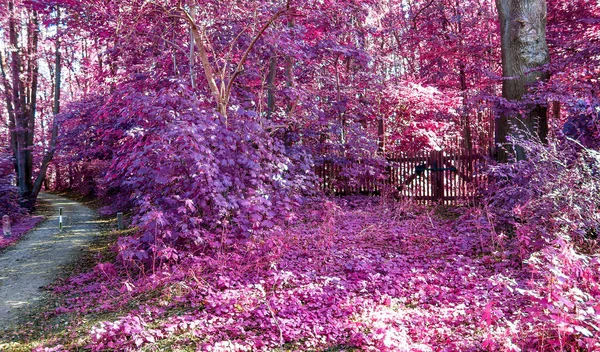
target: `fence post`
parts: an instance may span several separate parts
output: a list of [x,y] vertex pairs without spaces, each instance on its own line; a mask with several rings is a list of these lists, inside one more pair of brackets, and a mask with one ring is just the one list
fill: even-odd
[[552,115],[551,117],[556,121],[560,121],[561,113],[561,105],[560,101],[553,101],[552,104]]
[[445,175],[443,171],[443,151],[434,151],[436,150],[430,152],[429,159],[429,163],[431,170],[430,174],[431,176],[430,185],[431,183],[431,196],[433,203],[443,202],[444,194],[444,179]]
[[444,152],[445,151],[441,150],[436,152],[438,172],[437,187],[436,201],[442,203],[443,205],[444,199],[444,185],[445,175],[443,159]]
[[118,212],[117,215],[117,220],[118,230],[122,230],[124,229],[123,218],[123,212]]
[[4,215],[2,218],[3,227],[3,231],[4,237],[11,237],[12,235],[11,228],[10,219],[8,215]]
[[63,229],[63,207],[59,207],[59,230],[62,231]]

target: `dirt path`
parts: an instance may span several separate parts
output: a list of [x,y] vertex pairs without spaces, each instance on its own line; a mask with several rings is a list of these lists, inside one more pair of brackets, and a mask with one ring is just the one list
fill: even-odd
[[[50,217],[23,237],[17,244],[0,254],[0,329],[5,328],[15,323],[16,318],[21,310],[26,310],[41,299],[44,293],[41,288],[53,281],[64,265],[74,260],[92,239],[97,232],[97,215],[93,210],[79,203],[63,197],[49,194],[40,194],[39,198],[41,202],[39,213]],[[63,232],[58,232],[58,217],[59,207],[63,207]]]

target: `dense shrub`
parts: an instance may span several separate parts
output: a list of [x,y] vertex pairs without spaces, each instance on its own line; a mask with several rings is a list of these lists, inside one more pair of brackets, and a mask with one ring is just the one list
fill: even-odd
[[532,331],[532,339],[527,344],[543,350],[552,348],[561,350],[582,348],[593,350],[600,348],[600,342],[597,337],[600,332],[600,306],[600,268],[598,238],[600,223],[600,154],[592,149],[587,149],[577,141],[564,138],[551,140],[547,145],[530,142],[519,142],[526,150],[528,160],[494,167],[491,172],[495,182],[487,199],[487,206],[495,223],[509,226],[500,226],[499,238],[507,238],[514,246],[514,256],[528,266],[531,278],[520,292],[530,301],[530,309],[520,322],[523,329]]
[[386,165],[386,161],[383,155],[378,152],[378,147],[377,142],[368,138],[365,131],[357,125],[348,126],[346,135],[347,143],[342,144],[329,141],[313,147],[311,151],[315,158],[315,164],[322,168],[334,168],[333,174],[331,171],[324,172],[332,179],[323,180],[330,190],[332,186],[341,189],[348,187],[359,189],[360,184],[365,184],[367,180],[381,180],[385,177]]
[[575,110],[572,115],[566,122],[563,127],[563,133],[571,138],[575,139],[587,148],[592,148],[598,150],[600,147],[600,107],[586,104],[580,104],[573,110]]
[[6,214],[20,213],[22,210],[19,205],[19,197],[17,188],[13,185],[15,177],[14,174],[14,165],[13,160],[9,153],[0,150],[0,216]]
[[[104,165],[101,160],[108,161],[106,169],[94,172],[104,175],[104,182],[95,185],[97,193],[111,200],[111,206],[103,210],[112,213],[119,209],[132,209],[135,223],[141,228],[143,235],[139,243],[145,250],[160,243],[177,248],[199,245],[204,239],[204,231],[226,230],[241,235],[249,235],[259,230],[272,228],[292,217],[302,195],[311,190],[313,174],[311,159],[300,150],[288,148],[261,126],[259,119],[253,113],[241,109],[230,115],[228,125],[210,109],[202,110],[203,102],[184,85],[169,82],[156,88],[140,90],[134,83],[121,87],[119,91],[105,99],[91,100],[89,104],[101,106],[91,109],[87,106],[76,106],[71,117],[72,130],[77,131],[87,124],[95,132],[86,139],[91,148],[84,151],[96,166]],[[74,155],[78,154],[75,145],[70,152]]]

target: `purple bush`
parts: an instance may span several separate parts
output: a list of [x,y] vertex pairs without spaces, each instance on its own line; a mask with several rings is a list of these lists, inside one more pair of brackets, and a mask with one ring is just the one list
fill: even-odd
[[[86,156],[97,165],[102,165],[101,159],[107,161],[105,169],[98,168],[95,174],[103,175],[103,181],[97,185],[98,193],[111,199],[111,206],[103,210],[112,213],[118,209],[131,209],[135,215],[133,221],[141,227],[142,236],[139,243],[144,249],[161,244],[178,248],[202,243],[205,231],[228,229],[234,233],[247,236],[260,230],[270,229],[281,224],[295,211],[303,195],[311,191],[314,174],[310,157],[298,149],[288,148],[261,126],[260,121],[253,113],[241,109],[230,115],[228,126],[217,114],[202,109],[203,102],[184,85],[169,83],[155,89],[139,90],[135,84],[122,86],[118,92],[105,99],[90,100],[89,104],[95,106],[80,105],[73,108],[69,123],[81,122],[79,126],[92,125],[95,132],[87,138],[95,149],[95,154]],[[74,155],[79,154],[74,147],[70,152]]]
[[529,310],[519,323],[535,331],[528,345],[537,346],[539,350],[553,349],[558,350],[582,348],[593,351],[597,346],[598,322],[600,317],[597,303],[600,299],[600,268],[598,238],[600,224],[600,153],[572,139],[551,139],[547,145],[530,142],[517,141],[525,148],[528,159],[510,164],[498,165],[492,168],[491,175],[495,182],[489,191],[486,207],[490,210],[489,218],[496,224],[508,225],[500,228],[499,238],[508,238],[514,249],[514,257],[527,266],[531,278],[520,291],[529,301]]
[[21,213],[22,209],[19,205],[19,197],[17,188],[14,185],[15,178],[14,173],[14,165],[12,157],[8,152],[0,150],[0,215]]

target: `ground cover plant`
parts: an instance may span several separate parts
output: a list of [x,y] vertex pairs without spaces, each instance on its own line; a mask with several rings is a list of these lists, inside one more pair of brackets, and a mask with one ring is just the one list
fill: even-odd
[[13,217],[11,224],[11,233],[10,237],[6,236],[2,236],[0,239],[0,250],[8,247],[15,243],[25,234],[29,231],[34,228],[44,220],[44,216],[29,216],[27,217],[17,218],[17,220]]
[[42,221],[43,217],[38,216],[32,217],[27,216],[26,211],[19,205],[19,198],[18,189],[14,186],[13,161],[9,154],[0,152],[0,216],[8,215],[11,226],[11,233],[10,237],[0,236],[0,249],[6,248],[17,241],[22,235]]
[[0,214],[4,215],[13,214],[17,214],[21,212],[19,201],[18,190],[13,184],[14,179],[13,168],[13,162],[9,153],[0,151]]
[[[492,247],[481,247],[482,239],[490,243],[491,232],[484,228],[465,236],[463,228],[457,228],[456,219],[441,218],[429,209],[409,205],[404,208],[377,205],[373,199],[358,199],[333,203],[308,205],[303,209],[305,222],[290,230],[245,243],[222,247],[220,242],[205,245],[205,255],[181,259],[133,281],[111,263],[101,262],[91,272],[74,277],[54,290],[67,293],[66,304],[49,313],[47,318],[71,312],[88,313],[117,310],[121,316],[115,320],[100,322],[89,329],[68,335],[56,349],[82,347],[100,350],[108,348],[132,350],[165,346],[170,348],[190,346],[204,350],[303,350],[335,348],[357,348],[367,350],[433,350],[441,344],[455,350],[476,349],[491,342],[507,348],[519,346],[529,335],[509,334],[511,322],[528,306],[516,290],[517,282],[526,282],[527,272],[496,256]],[[462,214],[470,221],[479,221],[474,214]],[[365,211],[367,205],[378,212]]]
[[[76,350],[325,351],[600,351],[600,207],[600,100],[600,3],[592,0],[326,0],[244,0],[229,2],[210,0],[2,0],[0,8],[0,212],[30,225],[38,191],[65,192],[97,201],[99,214],[108,224],[118,211],[126,214],[128,230],[102,233],[102,249],[86,255],[81,267],[46,289],[52,297],[30,320],[3,334],[0,349],[50,351]],[[0,248],[17,241],[0,238]],[[407,185],[422,192],[401,192]]]
[[[39,350],[68,350],[85,347],[94,350],[116,349],[123,350],[181,349],[220,350],[325,350],[329,348],[400,351],[432,351],[443,345],[451,350],[561,350],[572,347],[587,350],[597,349],[598,262],[593,239],[587,239],[586,251],[574,244],[578,235],[551,238],[538,248],[523,245],[524,237],[536,238],[539,232],[518,230],[518,237],[495,231],[492,220],[497,212],[489,209],[437,209],[356,196],[334,202],[304,204],[301,213],[303,221],[294,226],[243,242],[224,243],[220,235],[207,235],[208,242],[199,247],[196,256],[174,252],[170,261],[146,268],[136,259],[121,260],[114,264],[100,258],[93,270],[73,277],[53,289],[64,295],[61,305],[44,316],[51,321],[67,314],[78,316],[60,338],[47,336]],[[111,318],[86,322],[97,313]]]

